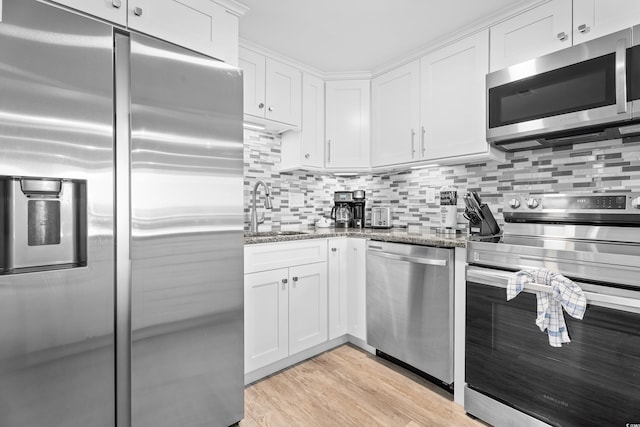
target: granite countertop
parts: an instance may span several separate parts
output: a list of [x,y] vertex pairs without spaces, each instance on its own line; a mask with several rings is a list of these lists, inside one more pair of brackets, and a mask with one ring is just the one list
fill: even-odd
[[459,247],[463,248],[466,247],[467,238],[466,234],[459,234],[452,236],[440,234],[437,229],[431,228],[408,229],[404,228],[384,229],[371,229],[369,228],[361,229],[314,228],[305,230],[293,231],[279,231],[261,232],[256,234],[245,232],[244,245],[251,244],[270,243],[319,238],[346,237],[353,237],[366,238],[377,241],[383,241],[397,243],[404,243],[428,246],[448,247],[450,248]]

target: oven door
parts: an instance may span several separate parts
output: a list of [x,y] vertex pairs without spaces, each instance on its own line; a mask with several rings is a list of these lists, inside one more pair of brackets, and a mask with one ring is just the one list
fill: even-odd
[[507,303],[505,289],[511,273],[503,271],[471,266],[467,268],[466,305],[466,381],[469,388],[552,425],[579,426],[627,425],[640,422],[640,310],[640,292],[618,290],[616,295],[605,295],[606,287],[579,283],[587,295],[588,307],[583,320],[577,320],[564,313],[571,341],[560,348],[550,347],[547,335],[536,326],[536,295],[531,291],[525,291]]
[[632,116],[632,97],[628,99],[627,70],[627,49],[631,47],[632,31],[629,29],[622,31],[494,72],[487,75],[487,100],[488,104],[487,131],[487,140],[505,149],[527,148],[525,144],[545,135],[558,135],[557,143],[561,143],[565,134],[575,133],[574,129],[594,127],[593,138],[601,137],[599,129],[605,124],[630,120]]

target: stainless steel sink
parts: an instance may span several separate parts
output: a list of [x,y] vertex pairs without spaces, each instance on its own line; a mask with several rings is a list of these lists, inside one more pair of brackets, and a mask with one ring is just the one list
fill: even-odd
[[244,235],[246,237],[271,237],[284,236],[303,235],[308,233],[297,231],[265,231],[263,232],[255,232],[257,233],[245,232]]

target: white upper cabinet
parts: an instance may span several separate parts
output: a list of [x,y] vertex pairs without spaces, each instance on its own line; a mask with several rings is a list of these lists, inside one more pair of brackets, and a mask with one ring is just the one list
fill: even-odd
[[422,156],[424,146],[420,125],[420,62],[417,60],[406,65],[377,77],[372,80],[372,133],[371,162],[373,167],[384,165],[403,163],[419,160]]
[[602,36],[640,23],[640,0],[553,0],[491,27],[490,70],[494,71]]
[[300,127],[301,113],[301,101],[302,79],[300,71],[292,67],[247,49],[240,48],[240,57],[239,62],[244,74],[244,112],[260,119],[265,119],[283,123],[296,127]]
[[325,102],[324,80],[308,74],[303,74],[302,83],[302,109],[301,130],[282,133],[282,147],[281,170],[290,170],[303,168],[312,169],[320,169],[324,168]]
[[238,16],[232,13],[226,8],[210,0],[128,0],[128,27],[133,29],[160,38],[208,55],[234,65],[238,65]]
[[227,7],[225,2],[215,2],[211,0],[51,0],[52,2],[67,6],[76,10],[114,23],[176,44],[205,54],[233,65],[238,65],[238,20],[245,10],[238,10],[238,3],[233,3],[234,8]]
[[424,136],[424,160],[458,158],[486,153],[489,149],[486,139],[485,118],[485,76],[488,70],[488,50],[489,36],[488,29],[431,53],[421,59],[421,119]]
[[328,81],[325,86],[326,92],[326,165],[327,169],[347,169],[354,170],[360,168],[368,168],[370,164],[370,80],[345,80],[343,81]]
[[52,0],[53,3],[61,4],[93,16],[124,26],[127,24],[127,0]]
[[629,27],[640,24],[640,1],[636,0],[574,0],[573,19],[573,40],[574,44],[580,43],[586,41]]
[[572,42],[571,20],[572,14],[572,0],[553,0],[491,27],[490,66],[490,70],[494,71],[571,46]]

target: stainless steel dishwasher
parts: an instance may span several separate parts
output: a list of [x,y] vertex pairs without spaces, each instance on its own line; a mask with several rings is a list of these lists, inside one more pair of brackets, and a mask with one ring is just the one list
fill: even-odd
[[367,343],[375,348],[380,356],[390,356],[425,373],[452,389],[453,377],[453,341],[454,249],[372,241],[367,244],[367,282],[366,295]]

